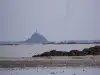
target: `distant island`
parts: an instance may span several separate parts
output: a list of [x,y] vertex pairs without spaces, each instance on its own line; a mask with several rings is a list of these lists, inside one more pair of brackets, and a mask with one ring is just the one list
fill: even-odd
[[44,44],[42,45],[49,44],[100,44],[100,40],[71,40],[58,42],[53,42],[49,41],[41,34],[36,31],[36,32],[33,33],[33,35],[24,41],[12,42],[8,42],[0,41],[0,45],[13,45],[26,44]]
[[47,43],[48,41],[45,37],[36,31],[31,37],[24,42],[25,43],[35,43],[36,44]]
[[48,40],[41,34],[36,31],[31,37],[24,41],[14,42],[5,42],[1,41],[0,44],[3,45],[12,45],[25,44],[37,44],[48,43]]

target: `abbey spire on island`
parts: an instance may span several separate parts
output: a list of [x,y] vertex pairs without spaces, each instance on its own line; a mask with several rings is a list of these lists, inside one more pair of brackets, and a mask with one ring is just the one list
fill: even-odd
[[38,33],[37,29],[36,32],[29,38],[24,42],[29,43],[38,43],[36,44],[41,43],[47,43],[48,41],[42,34]]

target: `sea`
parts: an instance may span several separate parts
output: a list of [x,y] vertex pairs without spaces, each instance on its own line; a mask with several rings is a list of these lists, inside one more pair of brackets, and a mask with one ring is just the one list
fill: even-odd
[[33,55],[40,54],[44,52],[52,50],[63,51],[77,50],[81,50],[85,48],[93,47],[97,45],[99,45],[100,47],[100,44],[44,44],[46,45],[40,44],[34,44],[30,45],[0,45],[0,57],[32,57]]

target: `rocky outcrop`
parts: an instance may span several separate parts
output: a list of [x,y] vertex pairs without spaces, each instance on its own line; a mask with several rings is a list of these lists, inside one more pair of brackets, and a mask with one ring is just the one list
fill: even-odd
[[52,50],[49,52],[44,52],[44,53],[32,56],[33,57],[37,57],[50,56],[80,56],[93,55],[100,55],[100,46],[93,46],[95,47],[86,48],[81,51],[77,50],[72,50],[68,52],[64,51],[60,51]]

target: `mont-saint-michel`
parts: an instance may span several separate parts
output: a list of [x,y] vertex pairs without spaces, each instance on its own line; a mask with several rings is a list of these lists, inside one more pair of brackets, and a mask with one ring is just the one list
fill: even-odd
[[58,42],[52,42],[48,40],[45,36],[38,32],[37,33],[37,29],[32,35],[33,36],[31,36],[24,41],[10,42],[11,41],[8,42],[0,41],[0,45],[8,45],[21,44],[100,44],[100,40],[70,40]]
[[24,43],[37,43],[35,44],[40,43],[47,43],[48,41],[44,36],[36,31],[31,37],[27,39]]
[[0,42],[0,44],[37,44],[48,43],[48,40],[41,34],[37,32],[37,29],[36,32],[33,33],[31,37],[30,37],[24,41],[16,42]]

